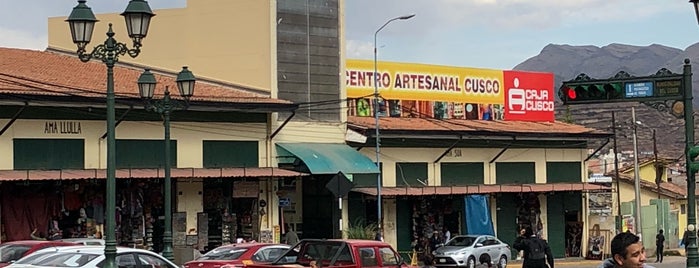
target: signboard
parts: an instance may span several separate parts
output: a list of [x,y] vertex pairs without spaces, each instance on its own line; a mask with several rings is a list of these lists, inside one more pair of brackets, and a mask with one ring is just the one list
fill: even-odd
[[504,75],[506,92],[504,115],[504,120],[519,121],[554,121],[554,106],[555,96],[553,90],[553,73],[537,73],[514,71],[504,71]]
[[631,83],[626,83],[625,86],[625,97],[627,98],[644,97],[649,97],[653,96],[653,82],[633,82]]
[[[369,60],[351,60],[346,61],[345,73],[348,102],[348,116],[372,116],[378,112],[380,116],[399,117],[424,117],[440,119],[495,120],[554,121],[553,106],[553,73],[539,73],[445,66],[410,63],[376,62],[377,71],[374,75],[374,62]],[[518,78],[520,87],[513,87],[514,81],[505,77],[508,73]],[[380,99],[375,102],[373,97],[375,88],[379,91]],[[512,100],[513,107],[505,110],[506,100]],[[506,110],[514,111],[513,116],[505,116]],[[512,95],[507,95],[506,89],[513,88]],[[517,100],[522,100],[522,105],[517,104]],[[517,89],[525,90],[521,95]]]
[[658,96],[678,96],[683,94],[682,89],[682,80],[680,79],[673,79],[675,80],[656,81],[655,85],[656,87],[656,91]]
[[291,202],[289,198],[285,197],[281,197],[283,198],[279,198],[279,207],[286,207],[290,206]]

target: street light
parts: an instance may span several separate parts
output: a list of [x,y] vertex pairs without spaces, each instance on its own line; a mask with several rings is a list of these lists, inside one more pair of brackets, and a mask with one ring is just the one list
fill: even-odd
[[121,15],[125,18],[128,34],[133,42],[133,48],[129,49],[126,44],[120,43],[115,40],[111,22],[106,34],[107,38],[104,43],[94,47],[91,53],[86,53],[86,46],[90,43],[95,24],[97,20],[90,7],[85,4],[87,0],[78,0],[78,5],[74,7],[66,21],[69,23],[73,43],[77,45],[78,58],[83,62],[87,62],[93,58],[98,59],[105,63],[107,68],[106,116],[107,120],[107,157],[105,225],[105,262],[103,268],[115,268],[116,249],[115,228],[115,198],[116,194],[115,171],[116,164],[115,157],[115,103],[113,69],[114,65],[118,62],[118,56],[126,54],[134,58],[139,56],[142,39],[146,37],[151,18],[155,15],[150,8],[147,2],[143,0],[131,0],[128,4],[126,9]]
[[164,189],[164,218],[163,249],[162,256],[170,260],[174,260],[172,242],[172,192],[170,150],[170,113],[175,110],[180,109],[187,109],[189,100],[193,93],[196,79],[192,73],[185,65],[182,70],[177,76],[177,86],[181,96],[185,99],[184,103],[172,100],[170,94],[168,87],[166,86],[163,99],[159,100],[152,100],[157,82],[153,74],[147,69],[142,73],[138,80],[139,93],[142,99],[146,101],[146,110],[157,112],[162,115],[164,128]]
[[402,16],[393,18],[387,21],[375,32],[374,37],[374,105],[375,127],[375,142],[376,164],[379,171],[377,175],[377,218],[379,230],[382,230],[382,199],[381,195],[382,179],[382,173],[380,163],[380,141],[379,134],[380,136],[379,125],[379,99],[380,97],[378,89],[378,81],[379,81],[377,69],[377,36],[380,31],[390,23],[396,20],[405,20],[413,18],[416,14]]
[[635,204],[634,231],[638,234],[642,233],[641,218],[641,207],[640,186],[639,163],[638,156],[637,129],[635,107],[631,107],[633,127],[632,129],[633,135],[634,161],[634,174]]

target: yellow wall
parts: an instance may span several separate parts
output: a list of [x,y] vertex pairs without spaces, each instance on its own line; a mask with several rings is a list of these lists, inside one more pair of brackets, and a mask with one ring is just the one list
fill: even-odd
[[[105,122],[99,121],[62,120],[19,120],[14,123],[0,139],[0,146],[10,148],[0,155],[0,169],[12,170],[13,166],[12,138],[79,138],[85,140],[85,169],[106,168],[106,141],[99,138],[105,133]],[[203,168],[203,152],[202,141],[207,140],[244,140],[248,141],[255,140],[259,141],[259,166],[270,166],[266,163],[265,146],[265,124],[206,123],[183,122],[172,122],[171,127],[171,140],[177,141],[177,168]],[[164,129],[161,122],[138,122],[124,121],[116,127],[116,139],[144,139],[163,140]],[[54,121],[61,121],[80,122],[81,128],[81,134],[76,135],[68,134],[44,134],[45,123]]]
[[176,208],[178,212],[186,212],[186,230],[189,235],[189,230],[194,229],[196,234],[198,232],[197,221],[197,213],[203,212],[203,184],[200,178],[195,181],[187,179],[181,179],[176,182],[177,195],[176,196],[177,204]]
[[[687,215],[685,210],[685,213],[681,213],[680,206],[687,204],[686,200],[682,200],[670,199],[666,196],[661,196],[662,199],[669,199],[670,205],[670,210],[674,210],[678,211],[678,228],[680,229],[679,236],[680,240],[683,233],[682,231],[687,224]],[[621,189],[620,194],[620,200],[623,204],[623,202],[630,202],[635,200],[635,188],[633,183],[629,182],[623,182],[619,184]],[[641,199],[641,206],[645,206],[650,205],[650,199],[658,199],[658,195],[657,192],[652,191],[642,188],[640,192]],[[614,208],[613,213],[616,215],[617,210],[616,195],[613,201],[613,206]]]
[[[144,40],[141,54],[135,59],[125,56],[120,57],[120,61],[140,64],[180,72],[182,65],[188,65],[197,77],[205,77],[266,90],[273,90],[272,79],[276,79],[276,68],[271,68],[276,60],[276,45],[273,41],[276,34],[275,16],[276,12],[276,1],[243,0],[188,0],[186,8],[164,9],[154,10],[156,16],[152,19],[148,34]],[[128,37],[123,17],[118,13],[108,14],[95,14],[98,19],[91,42],[88,46],[88,53],[95,46],[105,41],[109,22],[113,24],[116,40],[131,46],[131,41]],[[76,47],[72,42],[68,24],[64,21],[67,17],[54,17],[48,19],[48,47],[62,50],[75,51]]]
[[[655,171],[654,163],[652,161],[643,164],[639,164],[639,177],[644,180],[650,182],[655,183],[656,174]],[[628,176],[634,176],[634,169],[631,169],[627,171],[622,173]],[[667,172],[663,172],[662,181],[667,181]]]

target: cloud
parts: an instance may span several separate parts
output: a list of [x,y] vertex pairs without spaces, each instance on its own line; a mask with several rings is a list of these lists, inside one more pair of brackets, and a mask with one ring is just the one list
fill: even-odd
[[0,47],[23,48],[38,50],[45,50],[47,46],[48,38],[46,34],[34,34],[30,32],[25,31],[21,31],[0,27],[0,36],[3,36],[0,40]]
[[353,59],[369,59],[373,58],[373,44],[370,42],[355,40],[346,40],[346,58]]

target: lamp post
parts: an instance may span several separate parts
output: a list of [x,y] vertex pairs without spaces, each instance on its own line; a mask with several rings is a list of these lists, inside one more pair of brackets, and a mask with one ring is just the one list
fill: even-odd
[[184,103],[172,100],[170,94],[168,87],[166,86],[163,99],[159,100],[152,100],[157,82],[153,74],[147,69],[142,73],[138,80],[139,94],[146,102],[145,109],[156,112],[162,115],[164,128],[164,213],[164,218],[163,249],[162,256],[172,261],[174,260],[172,242],[172,184],[171,180],[170,141],[170,113],[176,109],[187,109],[189,99],[193,94],[196,79],[192,73],[185,65],[182,70],[177,76],[177,85],[180,95],[185,99]]
[[637,129],[636,118],[635,107],[632,107],[631,112],[632,112],[633,132],[634,163],[634,180],[635,204],[634,231],[638,234],[642,233],[641,218],[640,181],[641,179],[639,173],[638,149],[637,140]]
[[375,142],[376,164],[379,171],[377,175],[377,219],[379,230],[382,231],[382,199],[381,195],[382,179],[382,172],[380,162],[380,141],[379,118],[380,114],[378,109],[379,107],[379,99],[380,97],[378,89],[378,85],[379,79],[377,69],[377,36],[380,31],[390,23],[397,20],[405,20],[413,18],[416,14],[411,14],[393,18],[387,21],[380,27],[376,31],[374,35],[374,99],[374,110],[373,108],[375,119]]
[[103,43],[93,48],[92,52],[87,53],[86,47],[91,40],[94,27],[97,21],[91,9],[85,4],[87,0],[78,0],[78,5],[74,7],[66,21],[69,23],[73,43],[77,44],[77,53],[80,60],[86,62],[93,58],[98,59],[105,63],[107,68],[106,110],[107,128],[107,157],[105,225],[105,268],[115,268],[116,249],[115,228],[115,195],[116,190],[115,175],[115,103],[113,69],[120,55],[127,54],[134,58],[139,55],[142,39],[146,37],[151,18],[155,15],[151,10],[147,2],[143,0],[131,0],[122,14],[125,18],[128,34],[133,42],[133,48],[129,49],[126,44],[117,42],[110,22],[107,34],[107,38]]

